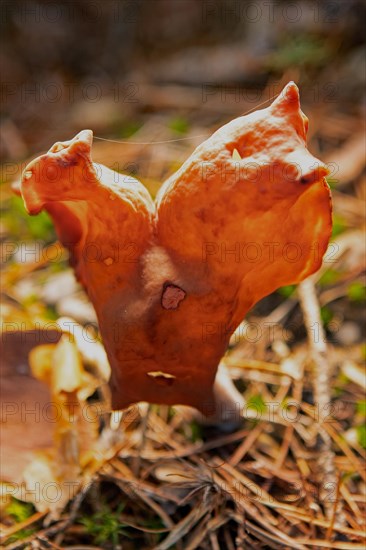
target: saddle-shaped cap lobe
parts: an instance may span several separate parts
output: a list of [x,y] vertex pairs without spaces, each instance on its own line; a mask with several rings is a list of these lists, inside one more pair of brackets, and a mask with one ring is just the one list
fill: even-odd
[[162,187],[154,204],[141,182],[91,162],[92,131],[82,131],[71,141],[55,144],[48,153],[37,158],[28,165],[23,175],[21,190],[28,213],[36,214],[44,208],[51,214],[62,243],[70,250],[72,264],[96,309],[101,333],[111,366],[112,404],[114,408],[123,408],[137,401],[191,405],[206,413],[212,410],[214,380],[220,359],[225,352],[230,336],[250,308],[259,300],[280,286],[297,283],[318,269],[331,233],[331,206],[329,189],[325,180],[328,168],[308,152],[306,144],[307,119],[301,111],[297,86],[290,82],[270,107],[233,120],[221,128],[197,148],[178,171]]

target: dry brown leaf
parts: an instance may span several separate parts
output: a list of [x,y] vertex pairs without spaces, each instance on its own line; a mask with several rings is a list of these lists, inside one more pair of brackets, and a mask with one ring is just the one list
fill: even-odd
[[[33,377],[28,376],[18,383],[19,375],[15,374],[7,367],[8,375],[5,379],[8,418],[5,419],[5,461],[8,465],[2,473],[10,481],[15,482],[15,487],[7,488],[8,494],[33,503],[39,511],[50,511],[53,518],[57,516],[83,482],[88,479],[88,473],[104,456],[98,441],[99,411],[97,407],[88,405],[86,398],[93,394],[100,381],[84,370],[79,351],[70,334],[64,334],[57,344],[47,344],[31,349],[29,358]],[[14,344],[16,334],[12,333],[6,337]],[[25,348],[25,363],[27,353],[31,346],[32,342]],[[26,403],[28,415],[21,414]],[[38,410],[38,422],[33,422]],[[19,395],[19,387],[26,393]],[[21,461],[16,458],[18,454],[23,457]],[[24,336],[23,332],[19,336],[20,342]],[[56,444],[52,448],[52,436]]]
[[32,377],[28,364],[28,353],[36,342],[47,342],[49,337],[58,337],[57,333],[46,334],[42,331],[32,331],[24,332],[20,331],[14,332],[7,332],[2,334],[1,345],[1,367],[0,376],[2,407],[1,427],[2,443],[0,447],[1,467],[1,478],[17,484],[21,481],[22,471],[32,458],[34,449],[43,449],[52,445],[54,422],[50,421],[53,415],[50,405],[51,401],[50,393],[46,384]]

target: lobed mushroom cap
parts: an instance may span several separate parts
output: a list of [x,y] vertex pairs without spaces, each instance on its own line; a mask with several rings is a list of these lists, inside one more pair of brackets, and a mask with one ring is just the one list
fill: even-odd
[[297,283],[318,269],[327,246],[331,231],[331,208],[330,193],[325,178],[327,167],[309,153],[306,145],[307,119],[301,111],[297,86],[290,82],[271,106],[234,120],[222,127],[196,149],[179,170],[162,187],[154,204],[141,182],[91,162],[92,131],[81,131],[72,141],[55,144],[48,153],[31,162],[23,173],[21,192],[28,212],[35,215],[44,208],[51,214],[62,243],[70,250],[72,264],[96,309],[102,337],[112,369],[110,382],[113,408],[123,408],[137,401],[191,405],[208,414],[214,405],[213,384],[220,359],[225,352],[230,336],[250,308],[260,299],[282,285]]

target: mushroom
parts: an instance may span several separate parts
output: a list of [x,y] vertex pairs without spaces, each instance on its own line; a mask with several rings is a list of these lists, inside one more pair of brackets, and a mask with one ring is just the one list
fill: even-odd
[[154,204],[145,187],[134,178],[117,173],[91,160],[92,131],[86,129],[70,141],[56,144],[45,154],[32,161],[23,174],[21,191],[28,213],[37,215],[43,208],[52,216],[61,241],[70,251],[71,264],[95,307],[103,341],[111,367],[110,383],[113,409],[121,409],[140,401],[172,405],[184,404],[194,407],[207,416],[218,415],[225,417],[223,410],[230,403],[242,403],[242,398],[219,365],[232,333],[252,306],[259,300],[283,285],[298,283],[319,268],[331,234],[331,207],[330,192],[325,179],[327,167],[310,154],[306,146],[307,119],[300,109],[298,87],[291,81],[270,107],[238,118],[223,126],[199,146],[182,166],[162,187]]

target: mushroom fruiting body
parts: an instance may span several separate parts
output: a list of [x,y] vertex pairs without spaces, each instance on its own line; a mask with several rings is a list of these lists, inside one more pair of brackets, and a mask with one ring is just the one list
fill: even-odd
[[55,144],[48,153],[30,162],[23,175],[21,191],[28,212],[35,215],[44,208],[52,216],[61,241],[70,251],[72,265],[95,307],[103,340],[111,366],[112,407],[118,409],[139,401],[157,403],[190,405],[209,415],[215,408],[213,387],[218,365],[227,347],[230,336],[252,306],[259,300],[281,286],[299,282],[319,268],[331,231],[331,205],[329,189],[325,180],[327,168],[306,149],[307,119],[300,110],[298,88],[290,82],[270,107],[236,119],[222,127],[198,147],[178,171],[162,186],[155,203],[141,183],[129,176],[123,176],[91,161],[92,132],[86,129],[69,142]]

